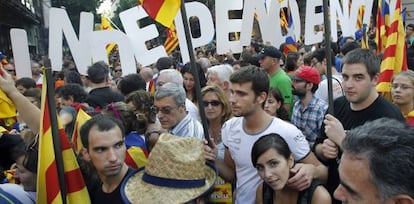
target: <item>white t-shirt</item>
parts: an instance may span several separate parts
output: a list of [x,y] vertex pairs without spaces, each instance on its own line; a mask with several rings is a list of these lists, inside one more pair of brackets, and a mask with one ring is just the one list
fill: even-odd
[[[332,75],[332,80],[333,98],[334,100],[339,97],[344,95],[344,93],[342,85],[342,75]],[[327,102],[328,104],[328,83],[327,79],[325,79],[320,82],[319,86],[314,95],[319,98]]]
[[309,145],[305,137],[300,130],[293,125],[278,118],[274,118],[266,129],[261,132],[253,135],[245,132],[243,127],[244,119],[243,117],[233,117],[222,126],[222,140],[224,144],[228,149],[235,164],[237,180],[236,187],[236,204],[253,204],[255,201],[257,185],[262,181],[252,163],[251,158],[251,153],[253,145],[260,137],[272,133],[276,133],[280,135],[284,138],[293,154],[296,161],[302,160],[304,158],[310,153]]
[[187,98],[186,97],[185,103],[186,109],[189,115],[193,117],[196,120],[200,121],[199,111],[196,105]]

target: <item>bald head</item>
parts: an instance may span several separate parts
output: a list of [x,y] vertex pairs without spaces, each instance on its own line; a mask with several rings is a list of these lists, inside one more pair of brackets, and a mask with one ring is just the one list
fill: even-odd
[[140,71],[139,73],[141,76],[145,81],[145,82],[149,82],[152,78],[154,74],[153,70],[151,68],[147,67],[143,67]]

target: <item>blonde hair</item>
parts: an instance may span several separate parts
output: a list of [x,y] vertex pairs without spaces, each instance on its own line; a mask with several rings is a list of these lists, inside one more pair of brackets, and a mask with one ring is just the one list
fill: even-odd
[[211,86],[207,86],[202,89],[201,92],[202,97],[203,97],[208,93],[210,92],[215,93],[218,99],[221,103],[223,106],[223,112],[221,120],[221,124],[222,124],[232,117],[232,112],[230,106],[229,100],[228,100],[226,95],[222,89],[216,85],[209,85]]

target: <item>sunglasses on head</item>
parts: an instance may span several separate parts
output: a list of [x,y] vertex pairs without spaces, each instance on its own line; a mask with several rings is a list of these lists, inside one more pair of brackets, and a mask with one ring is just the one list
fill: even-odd
[[221,102],[217,100],[213,100],[211,101],[202,101],[204,106],[206,107],[210,105],[210,104],[215,107],[220,105],[221,103]]

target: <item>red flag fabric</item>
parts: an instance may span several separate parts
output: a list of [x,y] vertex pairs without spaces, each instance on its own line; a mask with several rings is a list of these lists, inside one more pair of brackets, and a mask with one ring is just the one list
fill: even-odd
[[171,27],[171,26],[176,15],[181,5],[181,0],[139,0],[139,1],[144,9],[152,19],[153,19],[166,27]]
[[386,46],[381,65],[381,69],[376,88],[378,92],[385,94],[390,92],[391,88],[391,80],[393,75],[402,71],[407,70],[407,64],[405,38],[405,32],[401,12],[401,0],[396,0],[396,6],[389,32],[389,34],[387,37],[387,41]]
[[[56,111],[54,110],[50,110],[47,98],[47,88],[46,75],[43,76],[42,97],[42,103],[41,107],[42,117],[39,136],[39,144],[37,182],[37,203],[48,204],[58,204],[63,203],[59,184],[58,173],[54,152],[59,150],[54,150],[51,122],[53,120],[57,120],[57,118],[52,119],[50,116],[49,111]],[[60,137],[61,143],[61,148],[63,159],[65,183],[67,192],[66,200],[68,204],[83,203],[90,203],[89,195],[73,150],[63,128],[59,122],[59,134],[54,137]]]

